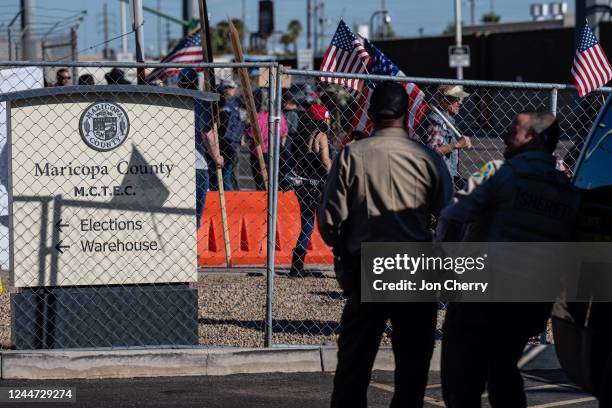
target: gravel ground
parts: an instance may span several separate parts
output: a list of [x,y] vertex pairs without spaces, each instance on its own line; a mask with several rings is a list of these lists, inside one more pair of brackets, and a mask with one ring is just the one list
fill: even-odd
[[[200,343],[208,345],[218,344],[255,347],[263,345],[263,318],[265,314],[265,302],[266,280],[265,276],[217,276],[210,274],[202,277],[198,283],[201,321],[200,330]],[[310,277],[295,279],[279,276],[274,279],[273,328],[273,343],[278,344],[322,344],[335,342],[338,324],[343,304],[337,283],[333,277]]]
[[[200,302],[200,343],[206,345],[223,345],[257,347],[263,345],[263,317],[265,313],[265,276],[221,276],[209,274],[202,277],[198,283]],[[340,289],[334,277],[328,276],[293,279],[278,275],[274,280],[273,327],[273,343],[287,345],[335,345],[338,333],[339,322],[344,302]],[[389,332],[383,335],[382,344],[390,345]],[[443,320],[444,312],[440,311],[438,317],[438,328]],[[235,296],[226,296],[229,292]]]
[[9,348],[10,344],[10,307],[8,285],[8,274],[4,271],[0,271],[0,278],[2,282],[3,291],[0,295],[0,349],[5,348]]

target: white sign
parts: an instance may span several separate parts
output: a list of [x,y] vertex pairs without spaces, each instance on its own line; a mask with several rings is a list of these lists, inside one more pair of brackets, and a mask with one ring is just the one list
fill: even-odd
[[314,70],[314,54],[313,49],[298,49],[297,54],[297,69],[304,70]]
[[462,67],[470,67],[470,51],[469,46],[449,46],[449,65],[451,68]]
[[197,280],[196,262],[194,117],[193,108],[183,104],[159,101],[151,105],[119,100],[61,102],[51,97],[30,105],[28,101],[16,101],[11,106],[11,175],[12,181],[13,271],[11,278],[15,287],[162,283],[169,282],[188,282]]

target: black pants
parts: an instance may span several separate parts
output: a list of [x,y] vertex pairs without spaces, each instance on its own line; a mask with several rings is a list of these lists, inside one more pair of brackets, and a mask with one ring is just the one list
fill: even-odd
[[526,408],[526,399],[523,387],[523,381],[517,365],[529,338],[545,328],[552,304],[544,304],[511,303],[507,304],[450,304],[445,319],[442,347],[442,364],[441,371],[443,395],[447,408],[481,408],[481,399],[486,386],[489,395],[489,402],[493,408]]
[[[252,171],[253,176],[257,190],[265,190],[266,188],[264,178],[260,168],[258,159],[257,155],[251,154],[250,157],[250,163]],[[267,170],[268,162],[268,153],[263,153],[264,162]]]
[[[226,191],[231,191],[236,189],[237,185],[237,181],[234,175],[236,161],[237,157],[238,147],[234,146],[223,139],[219,140],[220,152],[224,160],[224,165],[222,169],[222,173],[224,189]],[[218,182],[217,178],[216,165],[211,156],[207,152],[206,157],[209,169],[210,191],[218,191]]]
[[605,363],[604,370],[599,392],[599,408],[608,408],[612,407],[612,391],[610,388],[610,384],[612,384],[612,353],[610,353],[607,358]]
[[395,363],[395,390],[391,406],[405,408],[422,407],[430,362],[433,351],[437,308],[437,303],[361,303],[359,296],[349,296],[341,318],[341,330],[338,342],[338,363],[334,379],[334,387],[331,402],[331,407],[343,407],[356,408],[367,407],[367,390],[371,376],[371,372],[383,332],[389,318],[392,325],[392,341]]

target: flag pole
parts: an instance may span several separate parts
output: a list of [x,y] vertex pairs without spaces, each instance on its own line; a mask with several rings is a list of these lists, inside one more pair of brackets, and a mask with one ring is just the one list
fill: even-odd
[[[261,146],[261,131],[259,126],[255,104],[251,86],[251,82],[246,68],[238,68],[242,88],[249,119],[254,138],[256,152],[260,169],[264,183],[264,188],[268,190],[268,176]],[[244,62],[244,58],[239,36],[237,31],[231,20],[228,17],[232,47],[235,55],[236,61],[240,63]]]
[[[222,223],[226,262],[227,268],[231,267],[231,252],[225,196],[223,181],[223,170],[221,166],[216,165],[216,172]],[[206,5],[204,0],[198,0],[199,4],[201,43],[203,58],[206,62],[212,62],[212,51],[210,37],[210,30]],[[212,113],[212,129],[214,137],[214,142],[218,149],[221,155],[219,140],[218,128],[219,122],[219,110],[217,102],[211,103]],[[204,68],[204,72],[203,91],[211,91],[215,82],[214,68]]]

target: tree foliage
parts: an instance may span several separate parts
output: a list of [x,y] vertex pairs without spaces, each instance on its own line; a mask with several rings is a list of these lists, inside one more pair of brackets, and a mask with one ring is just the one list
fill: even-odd
[[298,40],[303,28],[299,20],[294,19],[289,22],[287,27],[287,31],[281,38],[281,42],[285,47],[285,53],[288,54],[288,45],[293,43],[293,53],[297,55],[297,40]]
[[455,33],[455,23],[453,22],[449,22],[451,23],[448,23],[446,28],[445,29],[442,34],[447,35],[451,35]]
[[[231,45],[229,23],[226,21],[220,21],[213,27],[211,27],[211,41],[213,50],[213,54],[223,54],[234,53]],[[239,33],[239,37],[242,41],[245,28],[244,23],[239,19],[235,18],[231,20]]]
[[497,14],[493,11],[490,11],[490,12],[483,15],[481,21],[486,24],[494,23],[498,23],[501,19],[501,16]]

